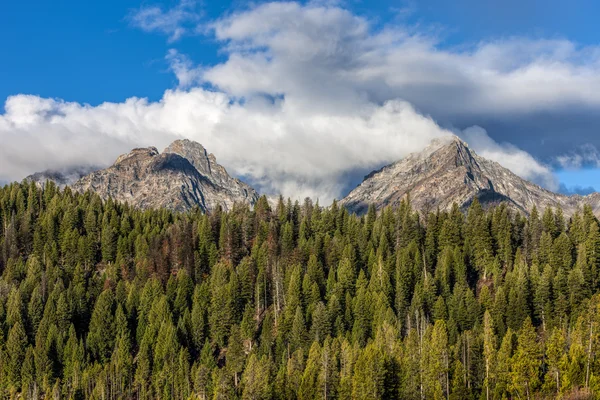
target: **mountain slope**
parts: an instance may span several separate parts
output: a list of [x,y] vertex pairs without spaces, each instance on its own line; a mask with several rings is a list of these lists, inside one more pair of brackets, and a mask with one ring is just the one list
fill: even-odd
[[425,212],[438,208],[446,210],[452,207],[454,202],[464,210],[476,196],[484,206],[505,202],[512,208],[528,214],[535,204],[540,210],[549,207],[561,207],[566,215],[570,215],[579,207],[586,203],[590,204],[596,214],[600,209],[600,194],[594,193],[587,196],[568,196],[554,193],[521,178],[499,164],[479,156],[456,136],[449,136],[435,140],[421,152],[411,154],[405,158],[368,175],[362,183],[339,202],[353,212],[360,214],[367,211],[369,204],[374,204],[378,210],[388,205],[395,206],[408,194],[415,209]]
[[72,185],[72,189],[82,192],[89,190],[94,191],[104,198],[110,197],[119,201],[125,201],[134,206],[142,208],[157,208],[162,207],[178,211],[184,211],[198,205],[204,212],[210,212],[219,206],[228,211],[237,203],[254,204],[258,198],[258,193],[248,185],[228,175],[225,169],[217,163],[214,155],[208,153],[200,144],[187,140],[177,140],[160,153],[155,147],[133,149],[130,153],[121,155],[111,167],[93,172],[83,177]]

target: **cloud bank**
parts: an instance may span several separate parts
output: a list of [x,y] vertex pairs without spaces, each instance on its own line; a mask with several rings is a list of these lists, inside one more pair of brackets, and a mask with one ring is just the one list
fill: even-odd
[[367,171],[382,163],[390,162],[423,147],[433,138],[451,133],[442,129],[432,120],[419,114],[406,102],[391,101],[381,106],[368,105],[357,115],[333,115],[301,112],[284,101],[273,103],[258,99],[235,103],[227,94],[195,88],[188,90],[168,90],[160,102],[151,103],[143,99],[132,98],[123,103],[107,103],[94,107],[23,95],[10,97],[5,104],[6,112],[0,119],[0,136],[7,145],[0,148],[0,179],[21,177],[33,171],[48,168],[63,168],[73,165],[89,164],[108,165],[119,155],[133,147],[154,145],[165,148],[175,138],[186,137],[204,144],[231,173],[247,178],[266,193],[280,193],[297,198],[308,196],[328,201],[340,196],[347,182],[343,179],[354,170]]
[[122,103],[105,103],[95,107],[19,94],[7,99],[0,121],[0,141],[9,144],[0,148],[0,179],[19,179],[37,170],[84,164],[108,165],[132,147],[153,145],[163,147],[176,138],[186,137],[203,143],[231,173],[246,179],[264,193],[279,193],[296,198],[320,198],[323,204],[341,196],[365,173],[423,148],[432,138],[454,133],[464,138],[480,155],[495,160],[517,174],[554,190],[558,187],[550,169],[511,139],[495,140],[484,121],[519,118],[524,121],[542,113],[565,113],[575,106],[597,111],[600,106],[600,65],[597,48],[581,48],[566,40],[530,40],[513,38],[459,49],[445,47],[436,39],[403,26],[380,26],[339,6],[290,3],[268,3],[228,15],[207,25],[191,27],[192,18],[186,1],[172,10],[143,9],[130,17],[144,30],[162,32],[173,42],[186,33],[208,32],[219,42],[226,59],[223,63],[201,68],[175,49],[169,50],[165,58],[179,81],[179,87],[166,90],[161,100],[153,102],[133,97]]

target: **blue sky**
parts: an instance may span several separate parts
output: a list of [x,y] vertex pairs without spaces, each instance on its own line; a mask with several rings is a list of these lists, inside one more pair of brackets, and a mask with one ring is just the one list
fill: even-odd
[[[158,99],[166,88],[176,84],[176,80],[167,70],[163,55],[169,46],[160,34],[148,34],[132,28],[126,17],[133,11],[144,5],[157,5],[166,9],[175,5],[174,1],[109,0],[98,2],[64,0],[59,2],[41,1],[6,1],[0,14],[0,35],[11,40],[0,41],[0,51],[6,56],[0,64],[0,75],[7,78],[0,80],[0,100],[19,92],[95,104],[107,101],[120,101],[132,96]],[[345,2],[348,8],[379,23],[400,22],[439,32],[447,46],[470,45],[489,38],[517,36],[550,37],[565,37],[583,44],[600,44],[600,30],[596,29],[600,3],[589,0],[509,1],[502,2],[467,0],[448,1],[444,0],[403,1],[374,0]],[[183,38],[176,47],[199,63],[212,64],[220,60],[217,46],[212,38],[194,36]],[[247,5],[238,1],[207,1],[197,6],[205,22]]]
[[[600,5],[592,1],[522,1],[486,2],[471,0],[363,1],[300,3],[293,7],[271,7],[269,3],[224,2],[107,0],[102,2],[64,1],[5,2],[0,15],[0,34],[9,40],[0,41],[0,95],[1,103],[15,95],[11,110],[3,109],[7,127],[2,140],[18,134],[38,144],[40,135],[47,135],[39,154],[55,153],[60,140],[81,141],[82,145],[105,143],[106,158],[84,157],[103,164],[131,144],[188,135],[211,144],[218,150],[224,147],[223,123],[207,136],[181,126],[166,126],[164,135],[139,128],[140,123],[124,111],[127,98],[147,98],[148,105],[137,106],[150,114],[170,90],[186,96],[186,108],[205,88],[228,96],[230,103],[241,99],[249,104],[259,104],[261,99],[283,99],[289,104],[317,104],[335,117],[340,113],[351,115],[394,101],[406,101],[418,117],[431,118],[440,128],[460,135],[472,127],[481,127],[485,140],[478,140],[481,151],[504,160],[514,155],[511,170],[538,183],[548,182],[546,167],[557,181],[552,188],[566,191],[600,186],[597,128],[600,103],[592,94],[579,95],[578,86],[594,88],[597,82],[600,30],[596,29]],[[223,152],[234,173],[259,183],[271,178],[283,182],[270,189],[281,190],[293,179],[304,188],[309,180],[319,182],[301,193],[316,193],[324,187],[336,196],[348,188],[323,181],[361,173],[395,159],[395,155],[375,148],[351,169],[348,161],[359,151],[348,145],[348,153],[331,165],[334,175],[314,176],[308,171],[295,177],[292,164],[270,177],[266,165],[255,165]],[[301,76],[314,65],[316,70],[332,60],[333,55],[309,52],[295,60],[293,40],[282,51],[281,40],[302,34],[302,39],[320,41],[306,32],[287,30],[291,23],[305,17],[340,47],[340,56],[323,73]],[[377,80],[359,84],[347,92],[342,84],[318,91],[332,80],[324,77],[329,70],[335,76],[354,67],[353,54],[368,47],[364,55],[383,54],[391,68]],[[86,140],[76,137],[75,117],[69,114],[74,107],[97,106],[106,102],[120,110],[105,120],[123,120],[141,130],[130,137],[115,125],[104,125],[101,118],[85,124]],[[13,154],[2,180],[19,179],[19,175],[41,167],[66,167],[81,162],[82,158],[57,153],[38,164],[28,164]],[[36,121],[35,129],[16,124],[26,111],[34,114],[55,113],[66,116],[61,129],[51,120]],[[174,24],[186,33],[176,36],[168,28],[150,26],[176,10],[186,15]],[[491,88],[469,69],[479,63],[499,79]],[[272,70],[264,75],[269,79],[278,72],[298,82],[289,85],[285,78],[268,83],[252,69],[267,65]],[[286,122],[291,144],[280,145],[289,150],[300,135],[293,124]],[[406,71],[407,80],[390,89],[385,83],[395,81],[394,70]],[[360,30],[362,22],[368,25],[367,31],[347,38],[343,32],[350,26]],[[266,111],[244,106],[244,113],[255,120]],[[142,23],[134,19],[147,9],[159,13]],[[496,93],[509,78],[514,86],[496,100]],[[409,37],[403,42],[384,38],[387,31]],[[236,30],[245,17],[255,25],[252,29]],[[398,62],[406,48],[419,47],[419,51]],[[510,97],[522,88],[523,106]],[[416,63],[430,76],[413,76]],[[259,25],[273,24],[266,40]],[[361,77],[373,71],[374,62],[356,74]],[[281,16],[293,21],[281,26],[272,23]],[[532,72],[540,69],[538,78],[528,88]],[[430,64],[421,60],[421,55],[442,61]],[[397,159],[415,146],[397,150]],[[97,113],[109,111],[96,108],[77,112]],[[294,66],[311,58],[300,72]],[[347,102],[354,94],[364,102]],[[406,143],[406,139],[393,136],[390,140]],[[339,25],[339,30],[327,28],[326,23]],[[363,116],[372,124],[375,113]],[[425,83],[419,85],[410,83],[421,78]],[[283,117],[278,113],[269,115],[275,120]],[[45,130],[57,133],[51,140]],[[552,98],[543,94],[548,87]],[[264,142],[274,137],[260,136]],[[274,144],[272,151],[283,151]],[[527,161],[516,158],[527,155]]]
[[158,98],[166,86],[173,86],[174,78],[168,74],[162,73],[166,68],[164,61],[165,44],[162,38],[129,28],[125,17],[129,10],[140,5],[139,1],[110,0],[99,2],[65,1],[56,2],[44,1],[23,2],[15,1],[6,2],[0,15],[0,31],[7,39],[0,44],[2,53],[9,56],[0,65],[0,75],[11,78],[0,80],[0,98],[19,93],[37,94],[46,97],[57,97],[67,100],[96,104],[106,101],[121,101],[133,95]]
[[572,193],[587,194],[598,190],[597,189],[599,180],[599,173],[598,169],[583,168],[585,169],[571,170],[568,169],[564,170],[559,169],[555,172],[560,182],[563,182],[567,186],[562,188],[563,192],[571,194]]

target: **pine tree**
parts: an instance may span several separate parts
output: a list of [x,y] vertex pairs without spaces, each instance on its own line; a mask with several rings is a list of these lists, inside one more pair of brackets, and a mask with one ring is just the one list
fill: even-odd
[[113,262],[115,259],[117,247],[117,235],[113,227],[103,222],[102,232],[101,237],[101,247],[102,259],[106,262]]
[[299,305],[296,309],[296,311],[291,330],[290,335],[289,344],[290,342],[290,350],[293,352],[299,348],[303,347],[307,339],[306,327],[304,319],[303,314]]
[[561,369],[561,361],[565,353],[565,348],[566,344],[563,332],[556,327],[552,332],[546,346],[546,354],[548,366],[548,371],[545,378],[545,382],[554,385],[554,392],[557,397],[560,393]]
[[336,398],[339,385],[338,362],[337,343],[333,342],[328,338],[324,342],[321,354],[321,358],[320,369],[317,381],[318,392],[320,397],[325,399]]
[[518,343],[516,351],[511,360],[512,372],[512,387],[523,397],[530,399],[540,382],[539,378],[541,363],[541,354],[537,340],[537,335],[530,319],[527,317],[519,333],[517,341]]
[[206,327],[208,307],[209,297],[207,284],[196,285],[194,290],[191,313],[192,333],[192,339],[196,352],[200,352],[206,337]]
[[424,383],[425,389],[425,394],[427,398],[440,399],[447,398],[449,394],[449,360],[447,330],[444,320],[437,320],[432,328],[425,334],[423,357],[424,361],[425,379]]
[[372,399],[382,399],[385,392],[385,380],[386,376],[385,353],[372,343],[365,347],[358,357],[354,369],[354,375],[352,379],[352,398],[361,400]]
[[125,395],[130,383],[131,375],[132,377],[133,360],[131,356],[131,337],[125,314],[121,305],[118,304],[115,319],[115,331],[116,335],[115,348],[112,354],[112,359],[111,361],[114,367],[118,390],[121,395]]
[[90,352],[95,359],[103,363],[109,360],[114,347],[114,343],[115,335],[113,311],[114,307],[114,296],[112,290],[109,289],[102,292],[98,298],[91,317],[89,331],[87,338],[87,346]]
[[451,393],[449,397],[452,400],[459,400],[468,399],[470,396],[470,394],[465,381],[466,372],[464,366],[460,360],[456,360],[454,365],[452,383],[452,389]]
[[310,348],[304,371],[301,379],[298,391],[298,399],[301,400],[313,399],[318,397],[317,379],[318,379],[320,369],[321,349],[317,342],[314,342]]
[[224,263],[217,263],[213,268],[211,275],[210,288],[210,300],[208,320],[211,328],[210,332],[212,338],[220,347],[226,347],[226,339],[230,331],[234,314],[234,293],[230,293],[230,285],[231,271],[230,266]]
[[27,348],[27,339],[26,334],[21,322],[17,321],[12,327],[9,332],[6,344],[7,362],[5,367],[8,383],[12,388],[19,389],[21,386],[21,368],[24,361]]
[[215,400],[227,400],[235,398],[235,392],[233,383],[229,374],[223,369],[216,368],[212,370],[212,374],[213,394],[212,398]]
[[553,315],[552,311],[552,281],[553,275],[552,268],[547,264],[543,272],[540,277],[535,292],[534,297],[535,313],[538,321],[540,321],[542,326],[542,330],[546,331],[548,325]]
[[228,370],[233,374],[234,382],[235,386],[238,387],[239,381],[239,377],[244,368],[245,356],[240,329],[236,324],[232,328],[226,355],[226,362]]
[[35,390],[36,384],[35,366],[34,351],[32,346],[29,346],[26,351],[24,359],[21,368],[21,393],[27,398],[34,398],[33,394]]
[[484,383],[486,400],[490,399],[493,393],[494,372],[496,353],[496,337],[494,333],[493,322],[491,315],[487,310],[484,315],[483,348],[485,363],[485,378]]
[[510,328],[509,328],[503,338],[499,349],[497,353],[496,368],[496,384],[494,390],[494,398],[503,398],[507,396],[507,393],[511,391],[511,360],[513,355],[514,339],[514,334]]
[[264,356],[262,358],[258,359],[254,353],[249,358],[247,366],[242,377],[242,384],[243,388],[242,395],[242,399],[255,400],[267,400],[271,398],[272,394],[272,390],[269,365],[269,359]]

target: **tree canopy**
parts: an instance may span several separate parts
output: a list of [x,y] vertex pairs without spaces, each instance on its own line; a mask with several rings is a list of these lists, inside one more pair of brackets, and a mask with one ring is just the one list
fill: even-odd
[[263,196],[252,209],[240,205],[229,211],[175,213],[165,210],[140,210],[90,194],[77,194],[49,183],[42,189],[28,182],[0,187],[0,391],[4,397],[46,398],[303,399],[407,399],[600,398],[600,224],[588,206],[566,220],[560,210],[534,210],[527,218],[502,204],[485,211],[476,200],[464,214],[457,208],[420,215],[406,199],[396,207],[355,217],[335,203],[325,208],[306,200],[301,204],[282,199],[273,207]]

